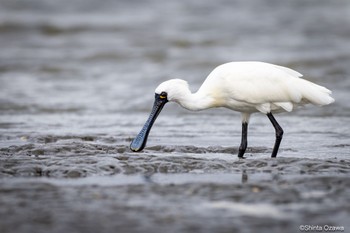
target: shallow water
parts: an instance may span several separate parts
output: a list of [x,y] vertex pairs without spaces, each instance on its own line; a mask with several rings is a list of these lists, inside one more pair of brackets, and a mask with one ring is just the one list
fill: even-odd
[[[269,232],[299,232],[299,225],[342,226],[349,232],[350,114],[349,90],[350,86],[350,28],[350,3],[344,0],[274,1],[163,1],[61,1],[33,0],[28,2],[0,0],[0,233],[43,232]],[[274,130],[265,116],[253,114],[249,128],[247,158],[241,161],[236,157],[241,133],[240,115],[225,109],[215,109],[199,112],[189,112],[172,103],[166,106],[152,129],[146,149],[141,153],[133,153],[127,148],[146,120],[153,102],[154,90],[158,83],[170,78],[182,78],[188,80],[194,92],[208,74],[218,64],[236,60],[260,60],[287,66],[300,71],[307,79],[330,88],[336,100],[334,104],[320,108],[308,106],[292,113],[275,115],[285,132],[277,160],[269,158],[274,140]]]

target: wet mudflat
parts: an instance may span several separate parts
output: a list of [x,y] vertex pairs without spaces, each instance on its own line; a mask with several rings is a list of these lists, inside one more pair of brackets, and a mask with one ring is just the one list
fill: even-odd
[[[348,158],[349,145],[344,141],[332,139],[340,138],[341,132],[326,133],[328,141],[318,142],[326,130],[309,129],[312,133],[303,132],[300,128],[299,134],[290,133],[282,147],[279,157],[275,159],[268,158],[272,149],[264,145],[273,145],[273,130],[262,125],[253,127],[256,131],[252,136],[251,144],[256,143],[247,151],[247,158],[243,160],[236,157],[237,147],[227,145],[232,141],[239,142],[239,133],[209,129],[202,135],[197,135],[197,129],[193,128],[192,137],[189,131],[186,139],[177,142],[177,138],[185,137],[177,125],[164,127],[175,135],[168,141],[169,136],[157,131],[150,138],[149,147],[142,153],[131,153],[128,148],[129,137],[88,133],[77,135],[37,135],[32,137],[28,134],[23,134],[16,142],[11,141],[12,145],[1,147],[1,199],[2,232],[114,232],[249,232],[257,230],[264,232],[298,232],[300,224],[342,226],[348,229],[350,181],[350,162]],[[227,146],[206,145],[200,143],[207,135],[212,138],[211,144],[222,143]],[[257,132],[268,135],[272,133],[271,137],[253,136]],[[294,117],[282,117],[283,120],[290,121]],[[318,146],[310,147],[310,142]],[[229,124],[218,127],[227,128]],[[309,137],[309,142],[302,141]],[[195,145],[188,145],[193,141]],[[220,135],[227,133],[226,137]]]
[[[224,1],[104,1],[54,1],[34,0],[27,4],[4,0],[0,4],[0,176],[0,233],[53,232],[293,232],[300,232],[299,226],[344,227],[344,232],[350,231],[350,104],[349,100],[350,80],[350,38],[348,10],[350,6],[348,1],[238,1],[231,3]],[[152,129],[146,149],[141,153],[131,153],[129,144],[145,122],[153,102],[153,92],[158,83],[170,78],[182,78],[188,80],[194,92],[212,68],[221,63],[234,60],[261,60],[291,67],[303,73],[307,79],[325,86],[332,90],[336,100],[334,104],[322,108],[310,106],[292,113],[275,115],[285,132],[278,157],[271,160],[270,155],[274,141],[274,130],[266,116],[254,114],[249,125],[247,157],[244,161],[237,158],[241,126],[239,114],[223,109],[216,109],[200,112],[187,112],[174,104],[166,106]]]

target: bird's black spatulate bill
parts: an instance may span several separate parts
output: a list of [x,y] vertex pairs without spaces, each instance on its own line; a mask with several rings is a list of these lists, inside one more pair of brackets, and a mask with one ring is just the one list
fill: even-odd
[[153,124],[164,106],[167,102],[167,98],[160,98],[160,94],[155,94],[155,101],[152,110],[148,119],[139,133],[136,138],[132,141],[130,145],[130,149],[135,152],[138,152],[143,150],[146,145],[148,136]]

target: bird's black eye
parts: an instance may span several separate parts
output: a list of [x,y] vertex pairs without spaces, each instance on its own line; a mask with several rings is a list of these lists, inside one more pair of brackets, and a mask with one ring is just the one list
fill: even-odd
[[167,97],[167,93],[165,92],[161,92],[160,96],[158,96],[162,99],[168,98]]

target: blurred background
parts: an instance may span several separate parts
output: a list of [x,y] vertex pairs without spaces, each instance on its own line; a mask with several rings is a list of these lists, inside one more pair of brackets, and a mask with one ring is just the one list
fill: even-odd
[[[175,1],[143,0],[0,0],[0,176],[1,232],[114,232],[119,229],[141,232],[148,229],[153,232],[211,232],[215,229],[219,232],[248,232],[256,230],[263,232],[298,232],[298,224],[324,224],[332,217],[330,224],[344,225],[349,216],[348,183],[338,174],[349,174],[350,134],[350,0],[201,0],[179,0]],[[180,78],[189,81],[192,91],[196,91],[212,69],[225,62],[246,60],[263,61],[289,67],[298,71],[307,79],[331,89],[336,102],[326,107],[309,107],[276,117],[286,132],[276,164],[268,159],[274,140],[274,130],[265,117],[258,114],[251,119],[248,156],[247,162],[237,161],[236,155],[241,133],[240,115],[224,109],[216,109],[195,113],[189,112],[174,104],[168,104],[157,121],[149,139],[149,149],[139,154],[130,153],[128,144],[143,126],[152,105],[156,86],[167,79]],[[241,185],[241,172],[251,180],[246,186]],[[293,175],[276,179],[275,166],[283,174]],[[316,175],[308,183],[300,174]],[[156,182],[149,186],[149,178],[158,176],[159,186]],[[311,185],[317,192],[307,193]],[[74,182],[66,178],[84,178]],[[172,187],[173,182],[187,183]],[[324,173],[335,177],[324,179]],[[31,179],[49,177],[55,180]],[[332,192],[326,191],[338,184]],[[221,174],[231,172],[232,177]],[[225,202],[212,203],[212,199]]]
[[0,0],[0,7],[0,80],[1,84],[0,101],[0,110],[2,114],[30,113],[35,114],[56,112],[89,114],[94,113],[126,112],[130,114],[144,109],[146,104],[150,105],[153,97],[153,92],[158,83],[174,77],[188,80],[193,91],[197,89],[212,69],[218,65],[229,61],[256,60],[274,63],[290,67],[299,71],[308,79],[334,90],[337,102],[332,110],[340,114],[350,113],[348,101],[342,102],[349,90],[350,10],[348,0],[329,1],[323,0],[297,0],[281,1],[275,0],[253,1],[179,1],[135,0],[129,1],[117,0],[62,0],[58,1],[50,0]]

